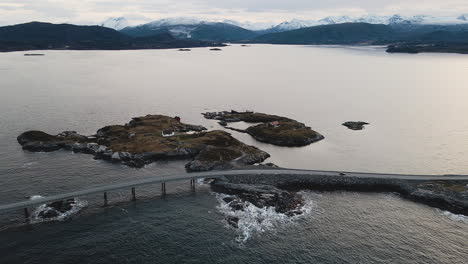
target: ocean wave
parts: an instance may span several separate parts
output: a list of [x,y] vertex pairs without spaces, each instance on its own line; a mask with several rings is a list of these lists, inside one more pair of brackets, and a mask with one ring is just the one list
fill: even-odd
[[468,216],[467,216],[460,214],[455,214],[448,211],[441,211],[441,214],[445,216],[450,218],[451,220],[461,222],[468,223]]
[[30,196],[29,199],[32,200],[36,200],[44,197],[40,195],[32,195],[34,196]]
[[254,236],[270,230],[273,230],[280,226],[284,226],[286,224],[293,224],[299,219],[309,217],[318,211],[315,205],[315,201],[314,196],[319,195],[311,192],[300,192],[304,199],[304,205],[300,208],[301,214],[293,216],[289,216],[285,214],[276,212],[274,207],[268,207],[260,208],[245,200],[246,207],[242,210],[233,210],[223,199],[232,195],[230,195],[215,193],[216,197],[219,203],[217,207],[218,211],[224,215],[226,219],[231,218],[235,218],[239,219],[237,224],[238,228],[234,228],[226,222],[226,228],[234,229],[237,233],[237,236],[235,240],[239,243],[244,243]]
[[29,162],[24,164],[20,167],[24,168],[28,168],[33,166],[39,164],[38,162]]

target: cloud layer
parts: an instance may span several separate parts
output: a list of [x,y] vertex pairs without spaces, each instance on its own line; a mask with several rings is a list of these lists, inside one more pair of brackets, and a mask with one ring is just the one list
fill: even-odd
[[386,15],[397,13],[405,15],[427,14],[436,15],[456,15],[468,12],[468,0],[352,0],[251,0],[112,0],[0,0],[0,25],[12,24],[33,21],[66,22],[81,24],[94,24],[102,21],[109,17],[125,16],[133,24],[138,24],[166,17],[183,16],[192,16],[212,19],[219,18],[233,19],[242,21],[265,22],[280,22],[294,18],[307,19],[316,19],[331,15],[342,15],[357,16],[369,13],[375,14]]

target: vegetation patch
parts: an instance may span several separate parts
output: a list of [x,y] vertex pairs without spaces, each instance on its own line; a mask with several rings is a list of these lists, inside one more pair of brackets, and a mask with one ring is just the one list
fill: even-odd
[[188,171],[202,171],[220,168],[231,168],[237,166],[248,165],[261,162],[268,158],[269,154],[255,147],[247,145],[234,138],[228,133],[224,131],[206,131],[205,127],[182,123],[179,117],[171,117],[159,115],[146,115],[148,116],[134,118],[127,124],[106,126],[98,130],[96,134],[91,136],[84,136],[72,131],[63,132],[57,135],[50,135],[41,131],[29,131],[22,134],[18,137],[18,141],[26,151],[54,151],[60,149],[67,149],[77,152],[93,154],[96,158],[120,162],[130,166],[141,167],[156,160],[169,159],[193,159],[186,167]]
[[[295,120],[284,117],[262,113],[250,112],[225,111],[223,112],[213,112],[203,113],[206,119],[210,119],[219,120],[222,125],[226,128],[240,132],[249,134],[258,141],[280,146],[288,146],[292,147],[299,146],[305,146],[323,139],[322,135],[301,123]],[[241,121],[249,123],[262,123],[260,124],[254,125],[244,130],[234,128],[227,126],[228,123],[237,122],[241,122]]]

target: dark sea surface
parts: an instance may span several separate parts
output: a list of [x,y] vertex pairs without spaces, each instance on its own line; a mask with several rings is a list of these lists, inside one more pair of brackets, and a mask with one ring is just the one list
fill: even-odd
[[[399,173],[468,174],[468,89],[468,61],[466,56],[448,54],[390,55],[378,48],[320,47],[257,45],[246,48],[235,45],[213,53],[206,49],[193,49],[190,53],[171,50],[118,51],[44,51],[46,56],[25,58],[21,52],[0,54],[0,204],[20,201],[34,195],[46,196],[101,185],[166,174],[183,173],[186,161],[160,162],[136,169],[92,159],[90,155],[61,151],[50,153],[25,153],[16,141],[18,135],[27,130],[41,130],[53,134],[69,129],[88,135],[106,125],[127,123],[132,117],[149,114],[180,115],[183,122],[204,125],[210,129],[222,129],[215,122],[203,119],[201,112],[233,109],[259,111],[291,117],[305,123],[326,136],[325,140],[303,148],[282,148],[256,142],[247,135],[232,132],[235,137],[269,152],[272,156],[268,161],[284,167],[309,169]],[[87,207],[70,220],[21,226],[21,211],[0,215],[0,263],[468,263],[468,218],[404,200],[393,194],[305,193],[307,204],[303,215],[292,219],[268,209],[251,209],[236,213],[241,220],[239,230],[226,225],[225,217],[234,214],[224,206],[220,195],[215,195],[200,181],[194,194],[190,192],[189,181],[168,184],[169,195],[163,200],[160,196],[160,186],[148,186],[137,189],[138,202],[130,204],[130,189],[110,193],[111,208],[102,208],[102,195],[80,197],[80,204]],[[340,124],[352,120],[372,123],[365,130],[356,132],[347,129]]]

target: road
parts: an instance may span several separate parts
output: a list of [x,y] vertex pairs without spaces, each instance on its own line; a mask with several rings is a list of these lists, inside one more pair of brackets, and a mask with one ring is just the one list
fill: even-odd
[[65,199],[79,197],[87,195],[107,192],[116,190],[166,182],[205,178],[217,178],[230,175],[293,175],[320,176],[339,176],[344,173],[346,177],[393,179],[416,180],[426,181],[435,180],[468,180],[468,175],[415,175],[393,174],[371,173],[348,172],[330,171],[304,170],[286,169],[252,169],[248,170],[215,171],[185,174],[173,174],[163,175],[121,183],[95,187],[91,187],[86,189],[37,199],[18,202],[4,205],[0,205],[0,212],[14,210],[36,206],[42,204]]

